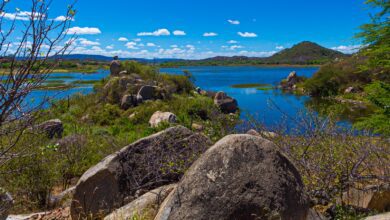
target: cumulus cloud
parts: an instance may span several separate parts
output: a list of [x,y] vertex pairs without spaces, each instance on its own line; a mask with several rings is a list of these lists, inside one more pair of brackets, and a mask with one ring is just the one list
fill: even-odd
[[121,37],[117,39],[119,40],[117,41],[126,42],[128,41],[128,39],[124,37]]
[[169,36],[171,34],[169,30],[164,28],[163,29],[159,29],[153,32],[142,32],[137,34],[137,36]]
[[98,42],[91,41],[84,38],[80,38],[79,40],[78,38],[78,42],[83,46],[97,46],[101,44]]
[[140,42],[142,40],[139,38],[137,38],[132,40],[135,42]]
[[172,33],[176,36],[184,36],[187,34],[183,31],[179,30],[176,30]]
[[67,34],[74,35],[72,34],[81,35],[92,35],[101,34],[101,32],[98,28],[90,27],[72,27],[67,30]]
[[240,23],[240,21],[236,20],[230,20],[229,18],[228,22],[233,25],[239,25]]
[[153,43],[147,43],[146,46],[151,47],[155,47],[157,46]]
[[283,50],[285,48],[282,46],[276,46],[276,49],[279,50]]
[[217,33],[211,32],[207,32],[202,35],[205,37],[214,37],[218,35]]
[[44,17],[46,16],[37,12],[34,13],[26,11],[17,11],[19,12],[12,13],[0,12],[0,16],[6,19],[10,20],[14,20],[29,21],[32,17],[34,20],[39,17]]
[[60,21],[58,22],[70,20],[72,21],[75,21],[75,19],[71,17],[59,16],[54,19],[52,20],[56,21]]
[[244,48],[242,46],[238,45],[233,45],[231,46],[230,47],[231,51],[232,50]]
[[226,43],[230,44],[234,44],[238,43],[238,42],[234,40],[231,40]]
[[362,47],[362,45],[350,45],[344,46],[346,45],[340,45],[342,46],[332,47],[331,49],[339,51],[343,53],[350,54],[358,52]]
[[136,47],[137,43],[135,42],[129,42],[124,45],[129,49],[139,49]]
[[248,38],[252,38],[257,37],[257,34],[256,33],[246,32],[238,32],[238,35],[242,37]]
[[105,46],[107,47],[105,48],[110,50],[114,49],[114,46],[112,45],[108,45],[110,46]]

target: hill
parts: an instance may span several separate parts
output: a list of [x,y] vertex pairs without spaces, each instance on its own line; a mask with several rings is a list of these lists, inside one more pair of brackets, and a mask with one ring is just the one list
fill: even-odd
[[343,58],[349,56],[337,51],[323,47],[315,43],[307,41],[305,41],[295,45],[291,48],[285,49],[277,53],[270,57],[265,59],[267,63],[277,64],[281,63],[282,64],[322,64],[327,62],[332,61],[338,58]]
[[349,55],[344,54],[338,51],[337,51],[323,47],[315,43],[307,41],[305,41],[295,45],[291,48],[286,49],[279,52],[275,54],[270,57],[257,57],[235,56],[231,57],[221,56],[199,60],[187,60],[175,62],[167,62],[162,65],[165,66],[175,66],[198,65],[268,65],[278,64],[295,65],[309,65],[316,64],[320,65],[334,60],[340,58],[349,57]]
[[[61,59],[66,60],[70,60],[89,61],[106,61],[108,62],[113,60],[113,57],[100,55],[79,54],[68,54],[70,55],[65,55],[61,57]],[[141,58],[120,58],[120,60],[132,60],[143,63],[154,63],[173,62],[180,61],[180,59],[166,58],[147,59]]]

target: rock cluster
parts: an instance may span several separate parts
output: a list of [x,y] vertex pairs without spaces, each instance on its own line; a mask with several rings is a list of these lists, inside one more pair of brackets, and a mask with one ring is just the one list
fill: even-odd
[[77,184],[71,207],[71,214],[73,219],[83,218],[88,215],[96,218],[104,216],[115,209],[120,207],[128,201],[132,201],[135,195],[180,180],[183,173],[192,163],[200,155],[211,145],[210,140],[201,134],[194,133],[188,129],[181,126],[176,126],[138,141],[107,157],[98,164],[86,171]]

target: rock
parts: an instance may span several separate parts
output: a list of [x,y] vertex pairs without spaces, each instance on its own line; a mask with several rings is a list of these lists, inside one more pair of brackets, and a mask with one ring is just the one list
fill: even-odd
[[202,90],[200,87],[198,87],[194,90],[199,94],[201,94]]
[[137,106],[138,104],[138,100],[136,96],[132,95],[124,95],[121,100],[121,109],[126,110],[130,108],[131,107]]
[[128,72],[126,71],[120,71],[118,75],[120,76],[124,76],[128,75]]
[[9,220],[69,220],[70,218],[70,212],[69,207],[65,207],[67,208],[61,208],[50,211],[44,212],[35,213],[24,215],[11,215],[6,219]]
[[252,129],[248,130],[250,131],[247,131],[246,135],[247,134],[255,136],[260,136],[260,135],[256,130]]
[[111,76],[118,76],[120,74],[121,70],[121,64],[119,60],[113,60],[110,64],[110,72]]
[[287,82],[291,82],[295,83],[297,78],[297,74],[296,71],[292,71],[287,78]]
[[345,89],[344,93],[347,94],[353,93],[357,91],[356,90],[354,87],[347,87],[349,88]]
[[149,190],[179,181],[185,171],[211,144],[210,140],[203,135],[193,132],[186,128],[181,126],[168,128],[168,129],[135,142],[115,153],[107,157],[84,173],[77,184],[71,207],[71,214],[74,219],[84,218],[87,214],[97,218],[102,217],[123,205],[125,200],[129,202],[138,190]]
[[219,141],[202,155],[190,168],[185,174],[174,191],[169,195],[157,214],[156,220],[190,219],[194,220],[203,219],[216,219],[220,220],[239,219],[249,220],[254,219],[292,219],[297,220],[306,219],[309,212],[309,200],[305,193],[300,174],[295,167],[283,154],[278,151],[273,143],[260,137],[249,135],[229,135]]
[[227,94],[223,92],[219,92],[215,95],[214,100],[214,104],[218,106],[224,114],[235,113],[238,109],[238,105],[236,100],[226,95]]
[[390,212],[388,212],[386,213],[377,215],[368,217],[363,220],[389,220],[390,218]]
[[327,220],[327,218],[325,217],[320,213],[313,209],[309,209],[308,213],[306,217],[306,220]]
[[62,121],[58,119],[53,119],[44,122],[36,126],[34,129],[40,131],[44,131],[48,137],[49,138],[51,139],[55,137],[60,138],[62,137],[63,130],[64,130]]
[[13,206],[13,199],[11,195],[7,192],[0,188],[0,220],[4,220],[7,219],[8,213],[9,215],[9,211]]
[[147,86],[142,86],[140,90],[139,90],[137,95],[142,97],[144,101],[154,99],[156,96],[156,88],[155,86],[151,86],[145,85]]
[[193,130],[200,132],[204,130],[204,129],[203,125],[195,123],[193,123],[191,127],[192,127]]
[[389,186],[383,186],[379,187],[370,187],[369,189],[361,190],[352,188],[347,192],[343,194],[343,204],[350,205],[361,208],[375,210],[381,212],[390,211],[390,190]]
[[162,123],[164,122],[169,123],[176,123],[177,119],[177,116],[174,114],[170,112],[166,112],[156,111],[151,117],[149,121],[149,125],[152,127],[157,127]]
[[135,217],[142,217],[142,219],[154,219],[158,211],[160,205],[169,194],[174,188],[175,184],[171,184],[171,185],[159,187],[159,188],[145,194],[128,204],[116,210],[104,218],[104,220],[129,219],[135,219]]
[[286,80],[282,81],[280,87],[285,90],[294,90],[298,89],[297,85],[295,85],[303,80],[297,75],[298,74],[294,71],[293,70],[288,76]]

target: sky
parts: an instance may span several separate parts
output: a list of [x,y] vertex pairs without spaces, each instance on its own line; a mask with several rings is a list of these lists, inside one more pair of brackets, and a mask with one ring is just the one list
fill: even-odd
[[[231,56],[238,55],[262,57],[271,55],[302,41],[312,41],[326,47],[338,50],[345,53],[353,53],[361,44],[354,36],[359,30],[359,26],[370,21],[370,10],[363,0],[242,0],[238,1],[228,0],[137,0],[78,0],[75,6],[76,14],[68,32],[77,34],[77,39],[74,44],[72,53],[93,54],[112,56],[117,55],[124,58],[173,58],[198,59],[216,56]],[[10,20],[16,18],[20,23],[24,22],[23,13],[31,11],[29,4],[30,0],[11,0],[3,15]],[[58,20],[63,19],[66,8],[70,0],[53,0],[48,16]],[[14,40],[18,38],[16,30]]]

